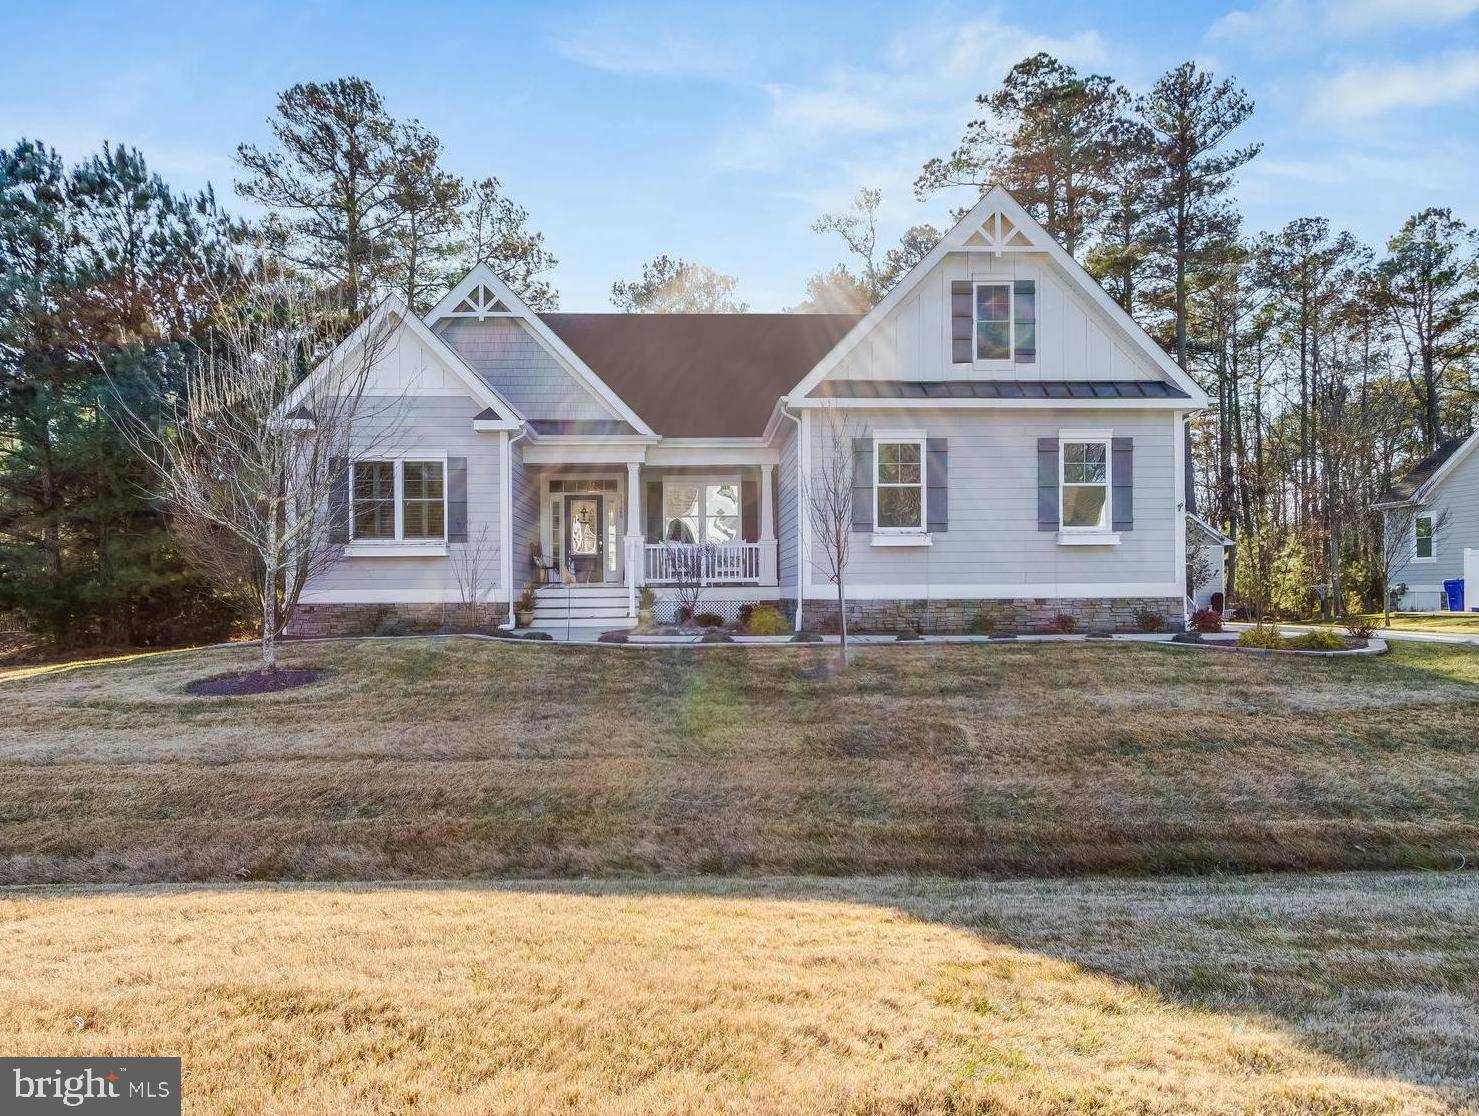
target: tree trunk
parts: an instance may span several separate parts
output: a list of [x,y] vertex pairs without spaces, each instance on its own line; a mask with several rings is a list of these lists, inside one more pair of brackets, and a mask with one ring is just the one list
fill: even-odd
[[843,578],[840,573],[837,579],[839,612],[840,650],[841,660],[844,667],[848,666],[848,636],[847,619],[845,605],[845,595]]

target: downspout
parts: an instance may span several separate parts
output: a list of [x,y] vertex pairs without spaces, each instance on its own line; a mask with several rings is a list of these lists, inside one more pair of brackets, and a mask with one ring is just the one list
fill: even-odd
[[[505,533],[509,541],[509,548],[511,552],[513,526],[512,519],[512,458],[513,444],[526,436],[528,429],[527,423],[521,423],[518,432],[508,437],[504,448],[506,456],[505,462],[507,474],[504,485],[504,512]],[[509,573],[507,584],[508,602],[508,615],[506,627],[510,630],[516,629],[515,602],[513,591],[512,552],[503,554],[500,562],[506,566]]]
[[[801,442],[803,427],[800,416],[789,411],[787,398],[781,398],[781,414],[796,423],[797,453],[797,487],[796,556],[797,601],[794,622],[794,630],[801,631],[803,622],[803,607],[804,563],[802,549],[802,539],[804,535],[805,494],[802,473],[802,463],[803,459]],[[809,554],[804,557],[809,560]]]

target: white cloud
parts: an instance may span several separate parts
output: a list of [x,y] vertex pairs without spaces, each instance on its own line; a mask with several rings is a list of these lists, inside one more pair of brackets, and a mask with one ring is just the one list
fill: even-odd
[[618,10],[596,13],[586,13],[559,26],[551,36],[551,46],[568,59],[615,74],[647,76],[728,78],[738,76],[740,61],[735,39],[719,28],[705,36],[696,35],[677,18],[659,19]]
[[1479,51],[1464,50],[1412,62],[1392,62],[1349,67],[1339,72],[1317,92],[1311,104],[1311,114],[1318,119],[1349,121],[1373,117],[1395,109],[1432,107],[1457,101],[1479,92]]
[[1388,34],[1399,28],[1434,28],[1459,22],[1479,11],[1479,0],[1381,0],[1265,0],[1252,8],[1235,10],[1217,19],[1207,31],[1210,39],[1237,42],[1266,49],[1289,50],[1318,45],[1322,36],[1358,37],[1375,34]]
[[[738,130],[719,145],[718,158],[729,167],[774,171],[790,161],[815,157],[851,138],[896,136],[906,133],[925,144],[930,155],[957,139],[974,110],[974,97],[997,87],[1005,73],[1019,60],[1043,50],[1073,65],[1089,67],[1105,62],[1109,53],[1101,36],[1092,30],[1064,38],[1041,35],[988,17],[974,21],[923,23],[892,40],[880,66],[837,66],[812,83],[765,83],[770,110],[766,119]],[[910,164],[916,168],[925,156],[916,156]]]

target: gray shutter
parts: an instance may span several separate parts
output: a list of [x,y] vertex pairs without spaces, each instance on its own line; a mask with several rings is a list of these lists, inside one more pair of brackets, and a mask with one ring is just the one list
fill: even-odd
[[663,541],[662,481],[647,481],[646,487],[645,531],[647,543],[659,543]]
[[1042,437],[1037,440],[1038,483],[1038,531],[1056,531],[1059,527],[1059,440],[1055,437]]
[[1036,306],[1036,280],[1015,280],[1013,301],[1014,311],[1014,359],[1016,363],[1034,363],[1037,357]]
[[346,545],[350,539],[350,522],[349,507],[351,478],[347,458],[337,457],[330,460],[330,483],[328,505],[329,537],[331,545]]
[[1197,516],[1198,512],[1191,427],[1189,423],[1184,423],[1183,439],[1184,449],[1185,503],[1185,511],[1189,514]]
[[1117,437],[1112,439],[1112,529],[1116,531],[1128,531],[1133,529],[1133,439],[1128,437]]
[[974,331],[973,283],[968,281],[951,281],[951,323],[952,363],[973,363]]
[[926,443],[927,531],[932,532],[948,532],[948,443],[946,439],[930,438]]
[[874,457],[872,438],[854,438],[853,444],[852,513],[852,530],[862,532],[871,532],[873,528],[873,503]]
[[741,540],[748,542],[756,542],[759,538],[759,497],[758,482],[744,479],[741,483]]
[[463,457],[448,457],[447,462],[446,491],[447,497],[447,542],[468,542],[467,471],[467,459]]

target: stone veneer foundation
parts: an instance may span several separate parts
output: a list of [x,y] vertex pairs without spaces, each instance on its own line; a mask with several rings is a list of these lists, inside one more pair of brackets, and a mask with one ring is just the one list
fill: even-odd
[[[849,631],[863,632],[894,632],[915,631],[936,634],[981,632],[985,634],[1038,634],[1058,630],[1056,624],[1059,614],[1073,617],[1075,632],[1109,631],[1122,633],[1143,631],[1138,614],[1149,610],[1162,616],[1165,630],[1180,631],[1184,627],[1182,601],[1176,598],[1072,598],[1068,599],[911,600],[868,600],[847,602]],[[838,628],[837,602],[808,599],[803,614],[805,628],[830,633]],[[795,601],[784,601],[782,606],[794,617]]]

